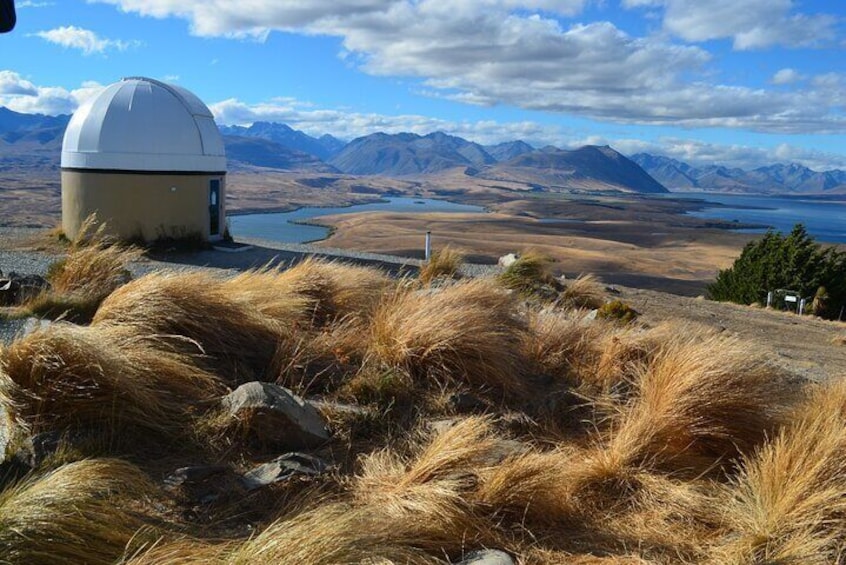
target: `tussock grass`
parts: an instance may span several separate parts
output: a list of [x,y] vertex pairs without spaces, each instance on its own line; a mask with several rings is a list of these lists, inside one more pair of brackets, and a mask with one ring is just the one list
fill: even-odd
[[677,471],[685,470],[701,473],[731,462],[732,458],[752,451],[789,419],[790,410],[798,388],[787,379],[785,373],[770,363],[747,343],[691,327],[681,327],[659,347],[634,383],[633,398],[621,409],[608,448],[628,462],[665,466]]
[[816,387],[808,400],[800,406],[796,421],[779,432],[772,441],[744,458],[742,471],[727,491],[725,518],[730,530],[714,550],[712,562],[729,564],[798,563],[836,563],[841,561],[846,543],[846,382],[840,381]]
[[111,564],[121,557],[125,548],[143,523],[138,517],[127,509],[128,503],[154,496],[155,488],[135,466],[118,460],[79,460],[42,475],[34,475],[0,492],[0,544],[3,563],[26,565],[65,563]]
[[198,403],[208,400],[223,389],[220,380],[196,367],[190,359],[172,349],[172,341],[163,338],[125,335],[113,328],[76,326],[72,324],[58,323],[19,339],[0,353],[0,397],[22,425],[34,432],[75,427],[83,427],[99,433],[119,435],[123,432],[142,430],[168,435],[186,435],[190,415]]
[[324,324],[347,316],[368,317],[380,302],[383,293],[389,292],[393,284],[384,273],[376,269],[347,264],[340,262],[332,262],[310,257],[279,273],[277,285],[286,289],[290,292],[304,297],[313,303],[313,318],[316,324]]
[[93,215],[85,220],[76,239],[70,244],[67,255],[52,265],[47,277],[51,285],[50,289],[27,302],[24,307],[35,315],[54,318],[64,315],[73,321],[88,322],[104,298],[131,278],[127,269],[129,263],[142,257],[143,250],[135,247],[127,247],[104,235],[105,223],[94,229],[96,219]]
[[519,348],[526,326],[515,310],[515,299],[487,280],[474,280],[453,285],[434,291],[416,292],[401,288],[386,298],[375,312],[369,337],[368,360],[405,371],[418,383],[426,385],[431,381],[439,383],[462,382],[485,389],[518,392],[524,387],[522,362]]
[[438,278],[454,278],[458,272],[464,259],[463,254],[457,250],[447,245],[443,249],[433,252],[429,260],[425,262],[420,269],[418,278],[423,285],[428,285]]
[[118,289],[103,302],[92,321],[94,327],[111,326],[132,335],[174,335],[183,337],[181,351],[190,354],[203,353],[203,365],[218,374],[228,382],[234,384],[263,377],[267,373],[281,339],[289,335],[292,323],[286,324],[264,315],[245,299],[239,299],[217,278],[207,273],[165,273],[159,272],[144,276]]
[[499,282],[507,288],[525,294],[534,294],[540,291],[543,287],[555,284],[555,279],[551,273],[551,262],[550,258],[534,250],[527,250],[513,263],[502,272],[498,277]]
[[561,303],[571,307],[589,309],[597,309],[601,307],[605,304],[605,292],[602,284],[593,274],[584,274],[572,281],[567,283],[559,299]]

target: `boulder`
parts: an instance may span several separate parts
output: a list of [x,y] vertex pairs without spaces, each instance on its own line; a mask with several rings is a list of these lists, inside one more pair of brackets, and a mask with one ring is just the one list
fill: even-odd
[[5,276],[0,275],[0,306],[13,306],[18,305],[36,296],[43,291],[49,288],[49,283],[45,278],[38,275],[20,275],[14,272],[12,272]]
[[482,550],[474,551],[466,555],[464,559],[455,565],[515,565],[514,559],[508,554],[499,550],[491,550]]
[[249,443],[265,448],[298,449],[318,446],[330,438],[324,420],[316,408],[310,403],[300,398],[284,387],[269,383],[251,382],[242,385],[222,399],[222,405],[232,420],[233,426],[241,431]]
[[507,268],[513,264],[519,259],[519,255],[514,253],[510,253],[502,256],[498,259],[498,264],[500,267]]
[[323,473],[328,469],[328,465],[319,458],[303,453],[287,453],[271,461],[253,468],[243,476],[241,481],[243,486],[249,492],[270,485],[298,477],[314,477]]

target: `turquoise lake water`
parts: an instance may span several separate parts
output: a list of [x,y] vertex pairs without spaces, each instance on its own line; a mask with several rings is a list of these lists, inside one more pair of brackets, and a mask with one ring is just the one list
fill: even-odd
[[320,216],[378,211],[385,211],[405,213],[441,212],[474,213],[485,212],[483,207],[459,204],[441,200],[398,197],[392,197],[380,202],[345,207],[321,208],[304,207],[291,212],[258,214],[236,215],[228,217],[231,232],[236,237],[252,237],[287,243],[304,243],[324,239],[329,235],[329,229],[325,227],[292,223],[306,221]]

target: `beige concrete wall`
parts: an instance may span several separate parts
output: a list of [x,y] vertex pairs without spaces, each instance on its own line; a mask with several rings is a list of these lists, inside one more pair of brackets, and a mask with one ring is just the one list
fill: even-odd
[[71,238],[75,237],[81,224],[88,215],[96,212],[99,221],[106,221],[109,233],[127,239],[140,236],[149,242],[164,237],[177,237],[200,233],[204,240],[209,240],[209,180],[221,179],[221,208],[219,234],[223,234],[225,226],[225,177],[196,175],[152,175],[117,173],[86,172],[63,170],[62,175],[62,223],[65,234]]

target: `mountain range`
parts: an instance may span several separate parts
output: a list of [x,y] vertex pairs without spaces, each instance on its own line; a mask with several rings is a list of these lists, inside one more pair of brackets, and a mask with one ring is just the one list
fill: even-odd
[[[520,140],[485,146],[441,132],[420,135],[412,133],[376,133],[345,142],[330,135],[314,137],[281,123],[257,122],[249,126],[221,126],[228,158],[233,167],[248,166],[281,170],[362,175],[411,176],[433,175],[456,170],[477,178],[524,183],[537,190],[616,190],[647,193],[666,191],[665,187],[679,191],[710,190],[749,193],[846,193],[846,172],[839,170],[817,172],[796,164],[777,164],[750,170],[712,165],[699,168],[665,156],[639,153],[629,159],[608,146],[587,146],[573,150],[564,150],[550,146],[538,149]],[[63,133],[70,117],[19,113],[0,106],[0,168],[27,167],[58,168]]]
[[663,185],[675,191],[714,191],[748,193],[806,193],[811,194],[834,193],[846,193],[846,171],[836,169],[822,172],[817,172],[797,164],[776,164],[747,170],[716,165],[701,167],[695,167],[672,158],[644,153],[637,153],[630,158]]

